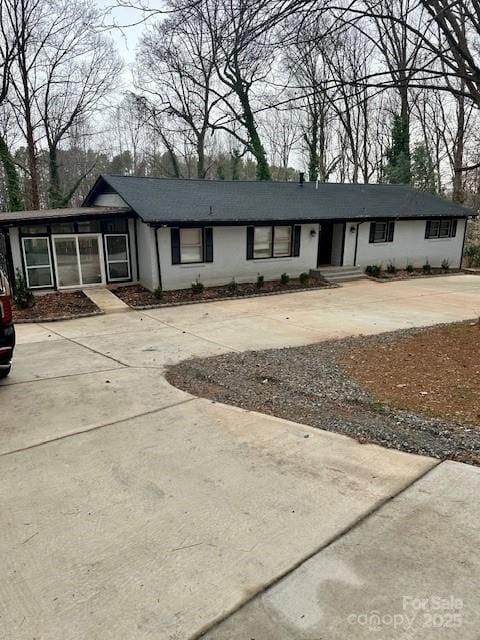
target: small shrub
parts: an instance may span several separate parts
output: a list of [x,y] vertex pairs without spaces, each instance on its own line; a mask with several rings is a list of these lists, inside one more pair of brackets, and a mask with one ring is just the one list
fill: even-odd
[[309,274],[306,272],[300,273],[299,280],[302,285],[306,285],[309,281]]
[[259,274],[257,275],[256,286],[258,290],[264,286],[264,276]]
[[15,281],[15,285],[13,298],[16,304],[21,308],[27,308],[33,306],[34,302],[34,296],[32,292],[28,287],[25,279],[19,270],[17,270]]
[[441,265],[441,267],[444,272],[448,272],[450,267],[448,259],[443,259]]
[[424,274],[430,274],[432,269],[430,264],[427,259],[425,264],[422,266],[422,270]]
[[414,268],[412,264],[407,264],[406,269],[406,270],[408,273],[412,273],[414,272]]
[[237,291],[238,287],[238,285],[234,278],[232,278],[227,287],[229,292],[234,293]]
[[365,273],[370,276],[372,275],[372,267],[373,266],[369,265],[365,268]]
[[204,289],[204,286],[202,282],[197,279],[193,282],[192,283],[192,292],[195,294],[199,294],[203,293]]
[[157,300],[161,300],[163,297],[163,291],[162,287],[158,287],[154,290],[153,294],[154,296]]
[[480,267],[480,244],[472,244],[467,246],[464,251],[464,255],[467,261],[469,267]]
[[289,283],[290,279],[290,277],[285,273],[283,273],[280,278],[280,282],[282,285],[286,285]]
[[387,266],[387,272],[390,274],[395,274],[397,270],[394,264],[390,262]]
[[378,278],[381,274],[381,266],[379,265],[370,265],[370,266],[366,268],[370,270],[368,272],[366,269],[366,273],[372,277]]

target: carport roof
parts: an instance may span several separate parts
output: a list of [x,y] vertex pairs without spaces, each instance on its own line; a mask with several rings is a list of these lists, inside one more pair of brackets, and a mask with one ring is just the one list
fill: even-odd
[[39,223],[73,218],[86,217],[107,216],[127,212],[129,208],[109,207],[102,207],[97,206],[93,207],[79,207],[52,209],[19,211],[13,212],[0,213],[0,226],[22,223]]
[[323,183],[317,186],[313,183],[236,181],[174,179],[109,175],[101,175],[85,200],[85,206],[91,206],[98,194],[116,192],[145,222],[169,224],[202,223],[245,223],[251,221],[301,221],[393,218],[466,217],[475,215],[473,211],[442,197],[418,191],[407,185]]

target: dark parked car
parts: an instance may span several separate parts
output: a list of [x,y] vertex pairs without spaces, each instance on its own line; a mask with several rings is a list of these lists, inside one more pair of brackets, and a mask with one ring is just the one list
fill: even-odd
[[15,345],[15,332],[12,317],[12,309],[9,296],[10,292],[8,281],[4,273],[0,269],[0,379],[5,377],[10,373],[11,367],[11,362]]

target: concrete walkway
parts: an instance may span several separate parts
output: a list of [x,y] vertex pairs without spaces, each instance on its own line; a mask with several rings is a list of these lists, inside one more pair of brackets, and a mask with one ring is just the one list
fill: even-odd
[[111,313],[118,313],[130,311],[130,307],[108,289],[103,287],[97,288],[88,288],[83,290],[83,292],[102,312],[110,314]]
[[[335,581],[336,597],[350,599],[354,585],[367,585],[373,609],[401,591],[385,591],[396,576],[408,594],[443,592],[449,576],[453,595],[463,594],[469,612],[477,606],[478,571],[472,562],[480,542],[469,490],[478,477],[478,470],[357,443],[339,435],[195,398],[168,385],[161,374],[165,364],[185,358],[236,350],[302,344],[329,337],[477,317],[480,313],[480,277],[458,276],[383,285],[363,281],[338,289],[104,316],[47,324],[18,326],[18,348],[11,378],[0,385],[1,422],[0,435],[0,560],[3,570],[0,594],[0,638],[61,640],[188,639],[209,632],[220,638],[318,638],[319,615],[316,597],[309,598],[308,625],[296,630],[296,601],[276,600],[275,614],[263,637],[233,615],[228,633],[212,628],[249,601],[262,591],[302,570],[303,561],[320,561],[310,582],[336,580],[332,562],[322,565],[321,558],[345,541],[358,556],[369,558],[363,566],[346,556],[345,580]],[[341,608],[335,622],[333,600],[328,606],[324,639],[340,638],[345,610]],[[356,587],[355,612],[363,605],[361,587]],[[431,569],[436,557],[448,569],[436,573]],[[463,626],[454,637],[470,638]],[[345,637],[364,637],[356,629]],[[428,583],[419,581],[419,575],[429,575]],[[248,633],[238,636],[243,624]]]

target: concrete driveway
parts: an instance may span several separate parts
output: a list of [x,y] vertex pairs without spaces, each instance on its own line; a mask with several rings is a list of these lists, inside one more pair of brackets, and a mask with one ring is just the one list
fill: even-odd
[[[40,325],[18,325],[18,349],[11,377],[0,385],[1,426],[0,431],[0,560],[3,571],[0,592],[0,639],[84,640],[188,639],[208,632],[213,639],[345,638],[343,623],[350,607],[336,608],[334,599],[320,606],[318,585],[337,575],[331,568],[343,562],[341,579],[335,583],[336,597],[356,604],[354,613],[381,603],[386,613],[397,607],[399,594],[455,595],[464,599],[469,612],[478,611],[478,502],[472,502],[480,485],[479,470],[361,444],[345,437],[199,399],[171,387],[162,377],[163,366],[181,359],[230,351],[305,344],[328,338],[465,319],[480,315],[480,277],[454,276],[385,284],[358,282],[336,289],[128,313]],[[300,614],[288,590],[301,581],[307,612]],[[448,570],[433,572],[427,587],[421,578],[437,559],[452,564]],[[472,613],[454,637],[475,638]],[[391,588],[392,566],[401,578],[401,587]],[[425,534],[438,553],[424,553]],[[369,561],[353,568],[365,548]],[[417,529],[416,522],[426,508],[429,514]],[[356,626],[351,637],[364,637]]]

